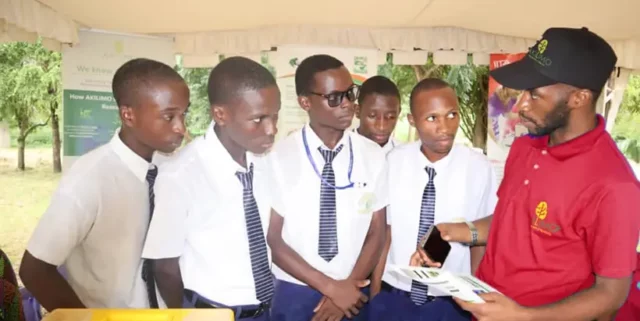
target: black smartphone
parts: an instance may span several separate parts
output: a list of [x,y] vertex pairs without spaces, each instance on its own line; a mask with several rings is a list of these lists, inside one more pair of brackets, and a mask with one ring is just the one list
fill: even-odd
[[444,264],[445,261],[451,249],[451,245],[446,241],[442,239],[441,234],[437,227],[434,225],[432,225],[423,238],[422,247],[425,252],[430,259],[434,262]]

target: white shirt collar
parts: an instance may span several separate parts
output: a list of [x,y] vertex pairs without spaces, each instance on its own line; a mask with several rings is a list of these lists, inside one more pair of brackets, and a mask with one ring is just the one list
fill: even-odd
[[443,158],[435,162],[431,162],[421,151],[421,142],[417,141],[416,155],[419,159],[419,162],[423,168],[427,166],[431,167],[435,169],[436,173],[442,173],[448,170],[448,167],[455,153],[456,149],[455,143],[449,153]]
[[[309,149],[312,150],[318,151],[318,147],[322,147],[324,149],[331,150],[321,140],[310,126],[308,122],[303,129],[305,132]],[[336,145],[333,150],[336,150],[341,144],[345,146],[342,148],[347,148],[349,138],[351,134],[351,131],[345,130],[342,137]]]
[[[235,161],[230,154],[222,144],[214,130],[214,122],[211,122],[204,136],[205,148],[210,149],[205,153],[213,158],[210,160],[215,163],[218,170],[235,175],[236,172],[244,172],[248,171]],[[255,156],[251,152],[246,152],[247,169],[254,161]]]
[[140,181],[145,182],[147,173],[150,168],[155,165],[151,164],[134,152],[127,146],[124,143],[119,137],[120,129],[119,127],[115,132],[109,144],[116,154],[125,164]]

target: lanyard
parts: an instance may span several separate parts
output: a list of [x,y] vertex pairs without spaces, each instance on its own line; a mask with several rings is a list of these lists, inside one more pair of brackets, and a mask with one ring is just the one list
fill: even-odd
[[353,153],[351,137],[349,137],[349,151],[350,159],[348,171],[348,177],[347,177],[349,184],[344,186],[335,186],[329,183],[324,179],[319,171],[313,158],[308,144],[306,133],[306,126],[302,130],[302,136],[306,154],[308,159],[314,170],[316,174],[321,180],[322,184],[333,188],[337,190],[344,190],[349,188],[353,188],[355,184],[351,181],[351,177],[352,173],[354,160],[353,157]]

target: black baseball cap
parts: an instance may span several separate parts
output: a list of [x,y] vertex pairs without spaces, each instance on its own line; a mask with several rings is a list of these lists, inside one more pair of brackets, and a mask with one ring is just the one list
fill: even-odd
[[589,89],[600,92],[606,83],[615,67],[617,59],[614,49],[602,38],[584,27],[580,29],[570,28],[551,28],[545,31],[541,39],[531,48],[526,56],[518,61],[492,70],[490,74],[497,82],[506,87],[514,89],[525,90],[561,83],[567,84],[582,89]]

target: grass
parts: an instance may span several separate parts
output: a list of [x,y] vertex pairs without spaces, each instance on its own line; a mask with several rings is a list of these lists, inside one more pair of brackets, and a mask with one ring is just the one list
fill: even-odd
[[26,245],[40,217],[46,209],[60,178],[60,174],[54,174],[52,170],[52,153],[50,148],[27,148],[25,157],[27,169],[23,172],[17,170],[17,152],[16,148],[0,149],[0,186],[2,186],[0,196],[0,248],[8,255],[15,270],[18,270]]

